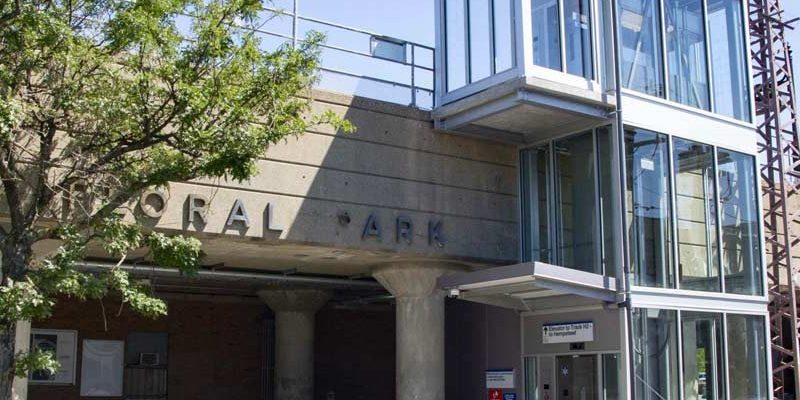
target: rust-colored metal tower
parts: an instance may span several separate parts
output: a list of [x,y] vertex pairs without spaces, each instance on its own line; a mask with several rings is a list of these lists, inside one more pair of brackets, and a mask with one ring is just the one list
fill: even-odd
[[783,400],[797,396],[800,383],[800,344],[798,340],[798,313],[795,278],[800,276],[792,261],[793,249],[800,241],[794,226],[800,213],[800,141],[798,137],[797,111],[795,103],[790,49],[784,35],[785,29],[791,29],[791,21],[785,21],[780,0],[749,0],[749,28],[755,103],[755,119],[759,136],[760,170],[762,184],[765,242],[767,253],[767,262],[772,360],[773,398]]

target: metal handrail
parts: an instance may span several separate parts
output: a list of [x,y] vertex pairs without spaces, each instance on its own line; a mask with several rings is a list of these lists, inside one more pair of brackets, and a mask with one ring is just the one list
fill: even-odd
[[[369,36],[369,38],[396,43],[403,46],[405,54],[402,60],[377,56],[371,53],[340,46],[321,43],[319,47],[342,53],[349,54],[390,63],[408,68],[408,80],[398,80],[386,79],[370,75],[364,71],[348,71],[327,66],[323,64],[318,68],[322,71],[334,74],[401,88],[409,90],[410,96],[410,107],[422,109],[432,109],[435,105],[436,70],[435,61],[435,48],[425,45],[376,33],[366,30],[348,26],[316,18],[302,16],[297,13],[270,7],[263,7],[262,10],[273,13],[277,16],[287,16],[293,18],[291,35],[285,34],[268,29],[240,26],[239,28],[246,29],[258,34],[266,35],[288,41],[294,46],[306,40],[299,37],[299,22],[303,21]],[[417,69],[431,74],[431,85],[420,85],[417,81]],[[430,62],[422,64],[417,62],[417,49],[430,52]],[[430,105],[426,106],[419,104],[417,97],[417,92],[425,93],[430,96]],[[380,100],[392,101],[391,99],[375,97]],[[295,10],[299,0],[294,0]],[[191,18],[194,16],[187,14],[181,14]]]
[[[261,8],[265,11],[271,12],[277,15],[292,17],[292,36],[270,30],[257,28],[252,30],[258,33],[292,41],[293,46],[304,41],[298,34],[300,21],[308,22],[359,34],[367,35],[371,38],[394,41],[405,46],[409,46],[410,60],[395,60],[376,56],[370,53],[335,45],[321,44],[320,47],[339,52],[388,62],[398,65],[409,67],[409,84],[403,82],[375,77],[360,72],[346,71],[324,66],[319,69],[323,71],[407,89],[410,91],[411,102],[409,106],[417,108],[427,108],[420,105],[417,100],[417,91],[429,94],[431,99],[430,108],[435,106],[434,90],[436,83],[434,47],[384,35],[374,32],[337,23],[317,18],[302,16],[297,11],[298,0],[293,3],[294,10],[290,11],[271,7]],[[419,85],[417,81],[417,69],[430,72],[432,77],[430,88],[426,85]],[[430,52],[430,62],[423,65],[417,62],[417,49]]]

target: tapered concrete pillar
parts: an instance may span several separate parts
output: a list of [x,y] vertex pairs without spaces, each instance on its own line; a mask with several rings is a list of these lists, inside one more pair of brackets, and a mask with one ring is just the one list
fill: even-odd
[[436,288],[436,279],[454,269],[451,265],[410,264],[383,266],[373,271],[373,275],[396,299],[396,400],[444,400],[444,293]]
[[314,392],[314,327],[315,313],[330,299],[330,292],[314,289],[299,289],[277,288],[258,291],[259,296],[275,314],[275,327],[276,331],[275,348],[275,400],[313,400]]

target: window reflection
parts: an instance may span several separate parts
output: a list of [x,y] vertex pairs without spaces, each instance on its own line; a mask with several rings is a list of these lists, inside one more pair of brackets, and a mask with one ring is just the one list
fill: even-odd
[[667,51],[667,68],[669,75],[669,99],[703,109],[709,109],[705,29],[705,19],[703,13],[703,5],[701,0],[665,0],[665,11]]
[[658,0],[620,0],[618,4],[619,10],[618,14],[620,27],[622,82],[623,87],[631,89],[655,96],[663,97],[663,85],[661,42],[661,27]]
[[684,386],[684,399],[689,400],[724,399],[723,379],[721,314],[716,314],[682,311],[682,343]]
[[762,285],[762,272],[759,224],[761,220],[757,204],[757,186],[755,172],[754,157],[722,149],[718,149],[718,179],[722,237],[722,265],[724,269],[726,292],[750,295],[761,295],[763,290]]
[[770,374],[767,370],[764,318],[760,316],[728,314],[727,318],[728,362],[731,399],[768,399],[768,387],[767,378]]
[[561,57],[561,45],[559,21],[559,7],[558,0],[532,0],[533,45],[534,49],[533,54],[534,60],[534,64],[544,67],[557,70],[562,70]]
[[636,399],[651,400],[679,399],[679,390],[677,324],[677,312],[670,310],[646,309],[634,309],[632,321],[632,336],[634,351],[634,394]]
[[720,291],[716,202],[716,195],[713,150],[711,146],[678,139],[674,139],[675,192],[677,209],[678,253],[678,266],[680,277],[680,287],[684,289],[710,291]]
[[627,227],[629,233],[631,261],[635,274],[635,284],[641,286],[674,288],[671,241],[672,233],[669,170],[668,141],[666,136],[642,130],[626,131],[625,139],[627,172],[626,194],[628,205]]
[[466,62],[465,17],[464,0],[446,0],[445,4],[446,20],[446,50],[447,58],[446,62],[447,84],[447,91],[452,91],[466,85]]
[[514,53],[513,44],[516,42],[514,37],[515,33],[513,22],[513,0],[493,0],[494,32],[495,72],[498,73],[510,69],[514,64]]
[[559,252],[558,259],[560,265],[589,272],[602,273],[600,266],[596,264],[595,256],[599,250],[597,237],[597,208],[595,196],[595,160],[592,131],[555,142],[556,171],[556,183],[555,192],[558,210],[557,214]]
[[522,193],[523,219],[526,223],[523,230],[523,244],[525,261],[532,261],[551,262],[550,235],[549,237],[548,200],[549,186],[547,182],[549,174],[549,146],[546,145],[523,151],[521,158],[521,168],[522,174],[521,178],[525,188]]
[[567,72],[574,75],[582,76],[588,79],[593,79],[592,61],[591,24],[591,17],[590,4],[589,0],[564,0],[564,22],[566,53],[566,60]]
[[469,37],[470,51],[469,55],[470,61],[470,82],[475,82],[491,75],[491,65],[492,59],[490,43],[490,4],[489,0],[469,0]]
[[713,82],[715,112],[729,116],[737,119],[750,121],[749,87],[746,60],[747,56],[744,37],[744,26],[741,0],[709,0],[708,5],[708,20]]

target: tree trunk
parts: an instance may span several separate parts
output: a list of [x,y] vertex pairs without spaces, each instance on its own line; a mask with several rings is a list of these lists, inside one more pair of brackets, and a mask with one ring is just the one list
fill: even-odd
[[5,324],[0,330],[0,400],[11,400],[12,396],[14,380],[14,370],[13,366],[15,357],[16,339],[16,323]]

